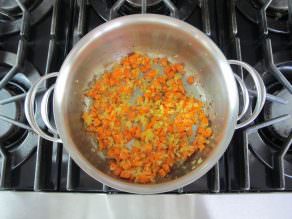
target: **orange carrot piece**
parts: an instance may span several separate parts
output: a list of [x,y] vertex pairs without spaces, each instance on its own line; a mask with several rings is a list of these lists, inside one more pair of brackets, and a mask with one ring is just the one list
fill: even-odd
[[190,84],[190,85],[194,83],[195,81],[195,80],[194,76],[189,76],[187,79],[188,84]]
[[[97,79],[84,95],[92,99],[92,103],[87,112],[82,115],[86,130],[95,136],[99,143],[98,151],[104,153],[108,161],[110,171],[116,176],[138,183],[152,183],[161,177],[165,177],[177,162],[183,161],[197,151],[211,152],[207,146],[208,140],[213,134],[208,118],[203,110],[204,104],[197,99],[187,96],[180,76],[176,77],[178,73],[185,74],[184,64],[178,63],[172,63],[166,58],[153,58],[137,53],[132,53],[122,59],[121,62]],[[192,127],[196,123],[199,127],[195,139],[189,146],[189,138],[193,135]],[[144,93],[132,102],[131,97],[137,88]],[[158,71],[151,67],[153,63],[163,68],[164,74],[158,76]],[[191,75],[186,81],[190,84],[195,84],[195,78]],[[140,78],[140,72],[145,73]]]

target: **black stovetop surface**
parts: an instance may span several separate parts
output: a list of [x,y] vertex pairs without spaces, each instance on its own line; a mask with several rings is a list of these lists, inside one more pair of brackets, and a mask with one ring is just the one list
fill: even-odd
[[[22,16],[13,14],[14,18],[8,18],[3,13],[3,8],[0,4],[0,87],[5,90],[4,94],[0,93],[0,127],[0,190],[52,191],[63,192],[69,191],[100,192],[119,192],[96,181],[83,172],[73,161],[61,144],[52,143],[40,138],[24,127],[20,128],[15,125],[8,125],[12,122],[5,117],[12,117],[22,124],[28,125],[23,116],[23,99],[7,104],[3,104],[7,90],[15,96],[27,92],[31,84],[40,76],[51,72],[58,71],[67,54],[76,42],[85,34],[97,26],[105,22],[97,13],[103,3],[108,7],[116,1],[95,0],[57,0],[52,3],[51,8],[39,21],[35,23],[36,18],[32,16],[37,6],[28,7],[30,12],[24,21],[30,23],[24,31],[7,34],[7,22],[14,25],[13,19],[20,20]],[[277,66],[291,85],[292,54],[291,45],[292,40],[289,26],[291,18],[288,11],[268,8],[267,13],[269,17],[261,16],[261,6],[257,0],[189,0],[185,1],[192,6],[186,21],[208,34],[222,50],[228,59],[241,59],[253,66],[262,74],[269,93],[277,98],[284,88],[273,74],[271,66]],[[272,104],[279,104],[279,108],[286,104],[267,100],[263,111],[253,124],[245,128],[237,130],[225,154],[215,166],[204,177],[173,193],[208,193],[288,191],[292,190],[292,168],[291,151],[288,149],[291,143],[291,134],[284,136],[278,133],[279,128],[284,120],[289,121],[285,114],[277,114],[271,117],[269,112]],[[20,64],[15,72],[15,76],[6,84],[2,81],[8,73],[17,63],[17,58]],[[117,11],[117,15],[139,10],[127,3]],[[170,14],[163,5],[161,10],[151,6],[150,11]],[[259,126],[265,126],[267,122],[276,122],[273,128]],[[285,92],[286,102],[291,99],[291,93],[287,92],[288,87]],[[264,23],[267,19],[269,30],[265,32]],[[19,89],[13,88],[14,83],[22,84]],[[179,6],[184,1],[172,1]],[[285,131],[291,132],[291,123]],[[11,113],[12,109],[17,108],[16,113]],[[237,73],[241,74],[240,69],[234,69]],[[274,62],[269,59],[272,55]],[[285,144],[288,151],[284,150]]]

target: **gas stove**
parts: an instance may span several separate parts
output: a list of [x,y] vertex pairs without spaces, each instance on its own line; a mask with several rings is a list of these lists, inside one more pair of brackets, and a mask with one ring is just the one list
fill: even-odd
[[[120,16],[141,13],[154,13],[172,16],[185,21],[205,32],[222,50],[227,58],[242,60],[255,67],[261,75],[268,93],[266,102],[261,113],[251,125],[237,130],[227,150],[222,158],[205,176],[185,187],[169,193],[215,193],[292,191],[292,152],[290,148],[292,141],[292,94],[292,60],[291,43],[292,5],[291,1],[237,0],[187,0],[183,1],[173,0],[74,0],[37,1],[25,0],[0,0],[0,168],[0,190],[66,192],[121,193],[94,180],[81,170],[71,158],[61,144],[49,142],[34,133],[25,118],[24,111],[24,99],[31,85],[43,75],[58,71],[67,54],[80,38],[98,25]],[[250,78],[239,68],[234,68],[235,72],[244,79],[246,85],[249,89],[251,104],[246,113],[251,114],[256,97]],[[36,116],[41,127],[45,129],[44,122],[40,119],[37,101],[36,108]],[[42,87],[45,92],[51,82]]]

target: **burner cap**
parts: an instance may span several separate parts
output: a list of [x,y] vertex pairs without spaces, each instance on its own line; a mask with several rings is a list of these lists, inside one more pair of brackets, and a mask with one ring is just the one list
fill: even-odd
[[[17,107],[15,102],[13,102],[8,104],[2,105],[0,105],[0,115],[2,115],[10,118],[14,120],[16,120],[17,116]],[[0,139],[7,136],[12,130],[13,126],[13,125],[9,123],[2,120],[0,120]],[[14,95],[8,90],[6,89],[1,89],[0,92],[0,100],[8,98]]]
[[292,96],[287,89],[283,89],[276,95],[281,98],[288,101],[288,103],[286,104],[280,104],[272,103],[270,107],[270,116],[271,118],[275,118],[279,116],[287,114],[291,116],[290,118],[280,123],[275,124],[273,127],[276,132],[281,136],[285,138],[287,138],[288,137],[291,130],[292,130]]
[[[143,6],[142,5],[142,0],[128,0],[126,1],[134,6],[139,7]],[[161,2],[163,0],[146,0],[147,6],[152,6],[157,4]]]

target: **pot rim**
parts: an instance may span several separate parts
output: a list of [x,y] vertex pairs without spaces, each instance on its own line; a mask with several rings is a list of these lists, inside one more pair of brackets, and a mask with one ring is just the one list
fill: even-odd
[[[236,83],[231,68],[222,52],[211,39],[198,29],[183,21],[168,16],[152,14],[141,14],[137,15],[129,15],[117,18],[101,25],[97,27],[88,33],[75,45],[66,58],[61,67],[56,83],[55,90],[54,101],[54,116],[57,129],[66,149],[75,162],[89,175],[98,181],[113,188],[126,192],[142,194],[153,194],[171,191],[185,186],[201,177],[215,165],[227,148],[230,142],[234,132],[237,120],[238,108],[239,103]],[[217,63],[223,73],[224,80],[228,82],[227,95],[230,104],[228,110],[229,117],[226,122],[226,131],[221,140],[216,146],[206,160],[200,165],[188,173],[176,179],[157,184],[140,184],[132,183],[120,180],[104,173],[99,170],[84,157],[75,144],[72,138],[68,138],[69,132],[65,127],[64,110],[62,106],[62,99],[66,98],[61,95],[65,86],[70,69],[70,63],[78,58],[81,53],[79,51],[83,48],[89,45],[91,41],[123,24],[134,24],[139,22],[143,23],[147,22],[151,23],[155,23],[159,22],[172,27],[182,29],[187,33],[199,39],[204,46],[211,50],[214,57],[216,57]]]

